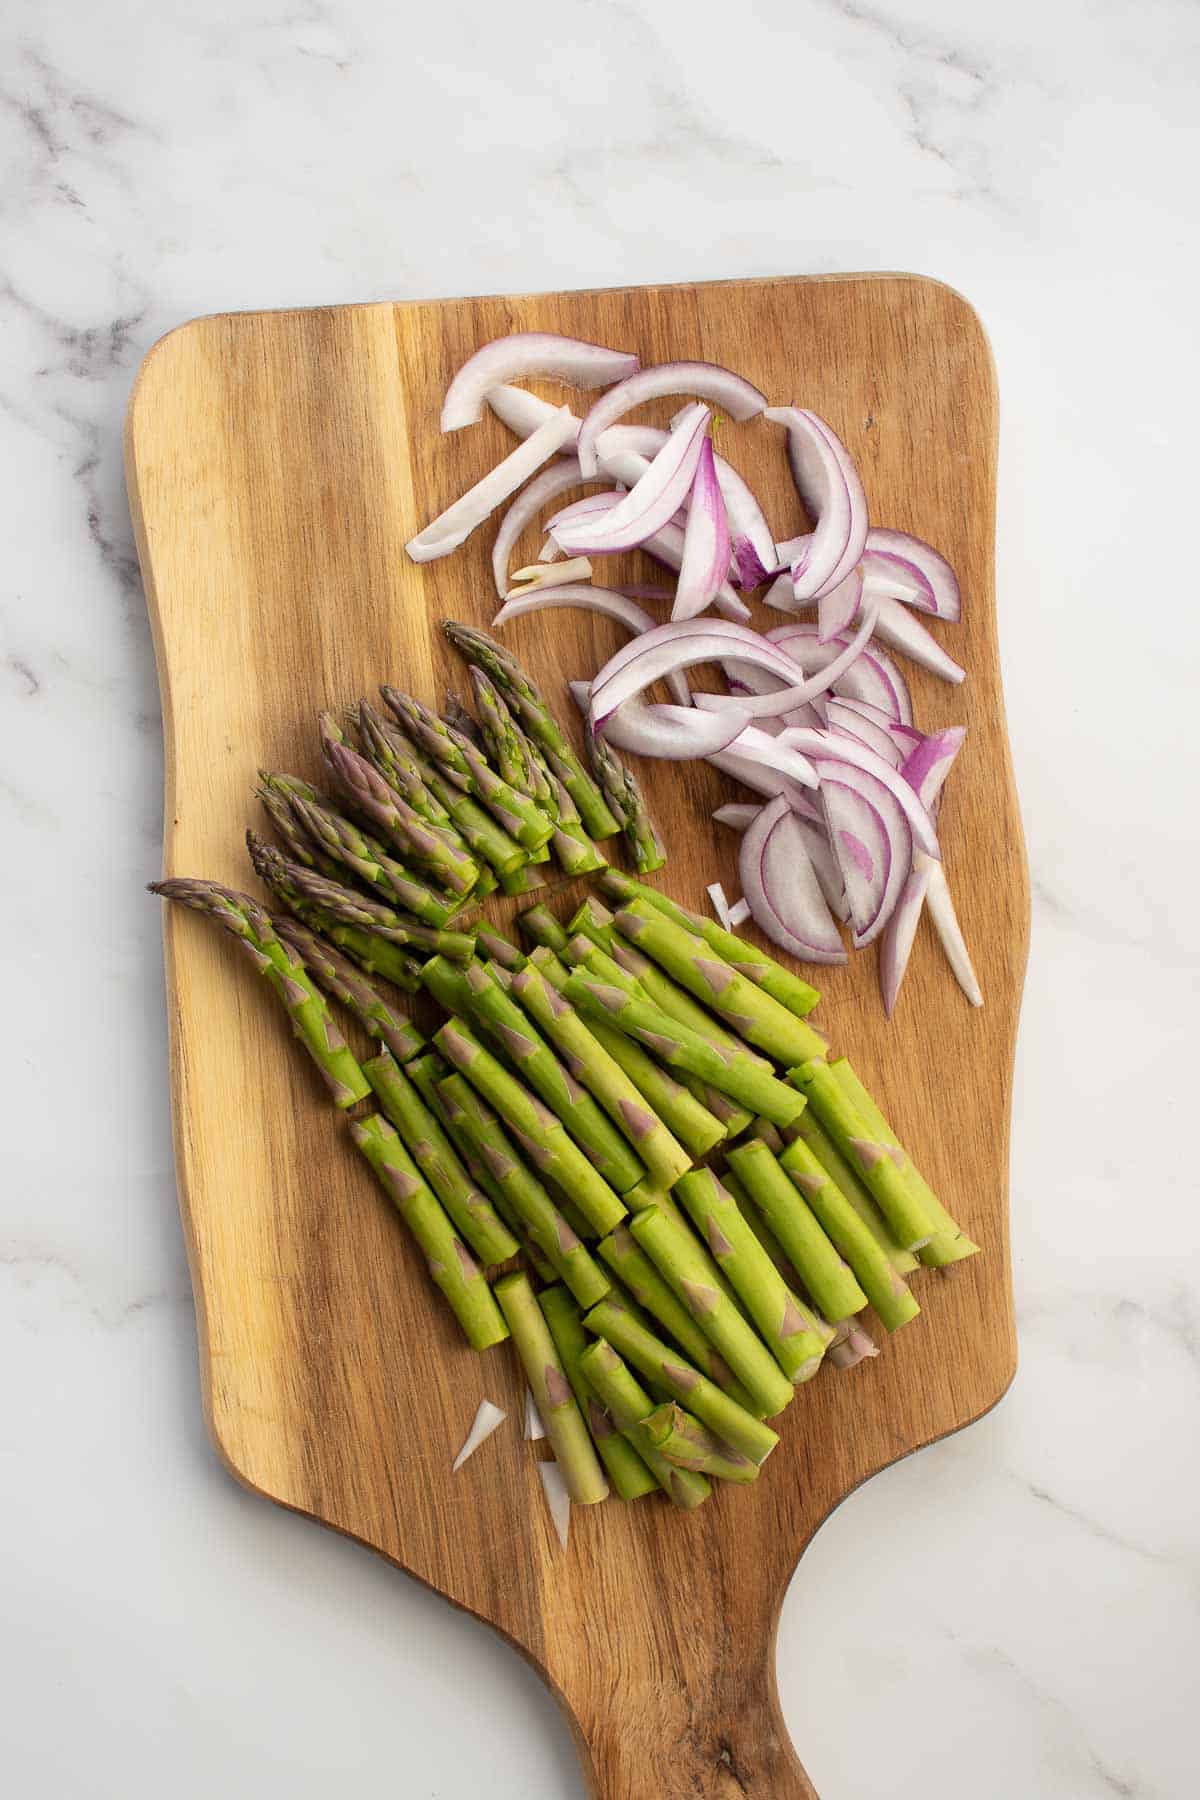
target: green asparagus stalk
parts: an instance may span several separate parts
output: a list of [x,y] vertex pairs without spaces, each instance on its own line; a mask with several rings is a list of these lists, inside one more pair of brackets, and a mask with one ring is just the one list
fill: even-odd
[[713,1261],[700,1242],[658,1208],[649,1208],[632,1218],[630,1232],[667,1281],[751,1397],[754,1406],[768,1417],[782,1411],[792,1401],[793,1385],[757,1334],[723,1291]]
[[918,1315],[920,1307],[901,1276],[813,1152],[802,1139],[795,1140],[777,1161],[842,1258],[851,1266],[862,1289],[885,1327],[892,1332]]
[[289,859],[316,870],[332,879],[341,879],[341,865],[319,848],[308,835],[293,811],[289,792],[284,783],[304,788],[314,801],[318,798],[316,790],[292,777],[285,777],[259,770],[260,785],[255,792],[282,843]]
[[[362,752],[389,784],[406,799],[415,812],[430,825],[456,832],[461,848],[471,849],[456,820],[429,778],[432,766],[420,758],[411,742],[398,727],[384,717],[365,700],[361,700],[353,715],[362,744]],[[488,875],[487,867],[481,866],[477,895],[485,891],[483,878]]]
[[651,1445],[639,1442],[638,1425],[654,1410],[653,1401],[609,1343],[598,1341],[581,1354],[580,1364],[583,1375],[609,1413],[618,1429],[634,1446],[662,1489],[680,1509],[691,1510],[708,1498],[712,1487],[705,1476],[676,1467]]
[[510,708],[509,713],[517,740],[525,759],[529,777],[529,795],[553,822],[558,819],[558,799],[550,769],[543,751],[528,735]]
[[247,830],[246,841],[250,859],[260,879],[294,916],[342,950],[357,966],[370,976],[380,976],[405,991],[415,992],[419,986],[421,964],[404,951],[381,937],[356,927],[340,924],[298,892],[287,872],[291,866],[275,847],[258,838],[252,830]]
[[863,1310],[868,1297],[808,1205],[807,1197],[800,1194],[786,1172],[766,1147],[752,1140],[728,1153],[729,1164],[744,1186],[754,1205],[763,1213],[820,1312],[834,1322]]
[[709,1249],[717,1268],[725,1275],[783,1372],[797,1385],[814,1376],[823,1355],[823,1343],[810,1328],[795,1298],[742,1216],[735,1201],[709,1168],[681,1178],[675,1191]]
[[884,1214],[890,1231],[903,1249],[916,1250],[929,1240],[935,1230],[933,1219],[922,1197],[907,1180],[907,1158],[902,1150],[880,1141],[848,1098],[842,1086],[825,1061],[814,1058],[789,1071],[789,1078],[805,1095],[835,1145],[871,1191]]
[[636,898],[644,899],[657,907],[669,919],[684,929],[702,937],[708,945],[743,975],[799,1018],[805,1018],[819,1002],[819,993],[806,982],[783,967],[772,957],[747,940],[723,928],[714,920],[680,907],[659,890],[614,870],[603,878],[602,885],[611,899],[626,905]]
[[677,1295],[632,1237],[627,1226],[622,1225],[598,1243],[598,1254],[618,1278],[629,1295],[657,1322],[697,1368],[746,1410],[756,1412],[755,1403],[702,1331]]
[[306,971],[302,959],[293,946],[279,938],[265,909],[253,898],[210,882],[186,878],[174,878],[149,884],[149,891],[198,911],[225,928],[266,981],[288,1015],[294,1034],[310,1055],[338,1108],[349,1108],[370,1093],[369,1083],[342,1037],[325,998]]
[[737,1483],[749,1483],[757,1478],[760,1465],[717,1437],[678,1403],[666,1402],[637,1424],[638,1437],[676,1467]]
[[557,774],[550,773],[550,780],[556,817],[551,839],[552,852],[564,874],[572,878],[604,870],[608,866],[605,858],[587,832],[574,799],[566,785]]
[[785,1147],[783,1139],[779,1131],[769,1120],[759,1117],[753,1121],[748,1136],[764,1143],[773,1154],[780,1155]]
[[490,679],[481,668],[471,665],[469,672],[480,724],[481,744],[500,777],[518,792],[535,801],[533,774],[523,741],[505,701]]
[[655,1479],[630,1442],[621,1435],[607,1410],[591,1388],[582,1370],[581,1359],[589,1344],[580,1308],[564,1286],[554,1286],[538,1294],[537,1298],[563,1368],[588,1427],[594,1444],[615,1491],[624,1500],[636,1499],[656,1489]]
[[497,1214],[490,1200],[469,1178],[446,1132],[394,1058],[386,1051],[364,1064],[364,1071],[388,1120],[395,1126],[412,1157],[452,1222],[487,1268],[496,1266],[517,1253],[519,1245]]
[[977,1254],[979,1249],[951,1216],[907,1155],[889,1123],[845,1057],[832,1061],[829,1067],[849,1099],[878,1138],[905,1157],[909,1182],[925,1205],[933,1220],[935,1231],[928,1243],[921,1248],[920,1261],[928,1266],[944,1267]]
[[476,746],[412,697],[386,685],[381,691],[388,708],[411,738],[439,765],[454,784],[475,796],[506,832],[528,851],[536,850],[550,838],[551,825],[544,812],[491,769]]
[[[655,1335],[628,1310],[608,1298],[589,1310],[583,1324],[606,1341],[651,1383],[652,1388],[684,1404],[716,1434],[759,1466],[780,1441],[774,1430],[740,1404],[670,1344]],[[704,1352],[710,1349],[703,1334],[699,1334]]]
[[832,1180],[852,1206],[896,1271],[903,1276],[920,1267],[920,1258],[912,1252],[901,1249],[891,1235],[877,1202],[847,1161],[841,1156],[810,1107],[780,1133],[788,1141],[803,1139]]
[[472,854],[481,865],[490,882],[523,866],[528,859],[528,853],[478,802],[472,795],[459,787],[402,732],[391,727],[393,737],[415,767],[425,788],[445,811]]
[[567,934],[560,923],[542,902],[520,912],[517,916],[520,930],[532,946],[544,947],[557,954],[562,954],[568,942]]
[[425,1256],[431,1276],[448,1301],[473,1349],[484,1349],[507,1338],[510,1333],[488,1285],[462,1238],[458,1235],[392,1126],[377,1113],[350,1123],[351,1138],[367,1160]]
[[712,954],[704,940],[674,924],[651,903],[637,898],[615,916],[616,928],[692,994],[700,999],[742,1038],[787,1068],[823,1055],[828,1047],[821,1035],[720,958]]
[[524,954],[509,936],[492,926],[484,924],[476,931],[477,951],[479,956],[505,969],[515,971],[524,967],[526,959]]
[[546,886],[545,877],[539,870],[536,860],[532,858],[510,874],[500,876],[500,888],[507,897],[520,897]]
[[381,902],[336,883],[298,864],[288,866],[286,873],[294,889],[331,919],[375,934],[390,942],[428,954],[439,954],[462,963],[474,956],[475,940],[472,935],[443,928],[435,928],[401,915]]
[[666,856],[647,807],[640,785],[604,738],[589,732],[587,745],[591,766],[599,786],[629,845],[639,873],[651,872],[665,865]]
[[612,1283],[540,1180],[523,1161],[495,1113],[460,1074],[452,1074],[439,1081],[436,1089],[451,1130],[467,1136],[480,1160],[526,1228],[534,1244],[582,1306],[594,1304],[611,1290]]
[[321,744],[326,761],[338,785],[354,807],[440,883],[449,892],[463,897],[478,885],[479,868],[473,857],[462,849],[458,834],[424,821],[412,806],[383,778],[373,764],[346,744],[333,716],[327,713],[320,716]]
[[443,716],[450,727],[469,739],[479,750],[487,752],[487,743],[477,719],[469,712],[460,696],[451,690],[447,690],[443,710]]
[[278,915],[271,920],[278,935],[296,949],[313,980],[329,995],[349,1010],[371,1034],[382,1042],[401,1064],[425,1050],[426,1039],[413,1022],[395,1010],[381,992],[346,958],[316,933],[293,917]]
[[489,675],[528,734],[541,748],[557,757],[567,772],[562,779],[576,806],[586,830],[593,839],[605,839],[617,831],[618,825],[595,782],[584,768],[536,686],[502,648],[484,634],[466,626],[445,621],[444,628],[449,639],[471,664],[481,668]]
[[500,1279],[493,1290],[507,1321],[554,1454],[574,1502],[588,1506],[606,1499],[610,1489],[548,1326],[527,1276],[516,1272]]
[[802,1281],[764,1215],[752,1202],[744,1185],[730,1169],[721,1172],[722,1184],[735,1200],[744,1219],[793,1293],[793,1297],[808,1329],[812,1331],[826,1351],[835,1336],[834,1329],[801,1295]]
[[788,1123],[802,1110],[795,1104],[796,1096],[750,1051],[733,1051],[676,1023],[658,1008],[618,988],[594,981],[577,970],[566,981],[565,996],[587,1017],[609,1022],[642,1044],[670,1068],[696,1075],[754,1112],[762,1114],[780,1126]]
[[427,925],[437,928],[446,925],[460,904],[435,890],[390,856],[384,845],[327,805],[293,793],[290,803],[295,822],[301,826],[309,843],[318,847],[323,866],[315,872],[343,883],[347,869],[384,901],[396,906]]
[[433,1040],[441,1051],[499,1113],[534,1166],[575,1203],[597,1233],[609,1231],[624,1217],[627,1210],[617,1194],[592,1165],[550,1110],[478,1042],[461,1018],[455,1017],[442,1027]]

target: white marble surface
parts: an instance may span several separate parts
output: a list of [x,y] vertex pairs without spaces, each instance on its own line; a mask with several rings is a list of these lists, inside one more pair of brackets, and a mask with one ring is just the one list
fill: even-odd
[[161,764],[157,693],[122,488],[118,433],[130,378],[146,346],[185,317],[216,309],[807,270],[914,269],[947,278],[981,309],[998,356],[1004,411],[999,573],[1010,720],[1033,872],[1035,931],[1018,1069],[1012,1203],[1023,1362],[1014,1392],[991,1418],[869,1483],[822,1530],[791,1590],[781,1630],[780,1677],[790,1728],[824,1800],[1183,1800],[1197,1792],[1198,1233],[1194,1175],[1197,609],[1186,533],[1194,510],[1200,13],[1188,0],[1014,0],[994,10],[937,0],[773,0],[737,9],[672,0],[515,0],[508,6],[381,7],[363,0],[8,2],[0,29],[0,430],[6,515],[0,577],[0,914],[6,951],[0,1204],[0,1767],[14,1800],[140,1800],[151,1795],[580,1797],[567,1728],[531,1673],[490,1635],[350,1545],[248,1497],[219,1471],[200,1426],[191,1306],[173,1193],[156,909],[139,892],[158,865]]

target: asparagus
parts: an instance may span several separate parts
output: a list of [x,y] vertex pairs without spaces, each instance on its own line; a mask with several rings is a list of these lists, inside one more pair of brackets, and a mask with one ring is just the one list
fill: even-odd
[[753,1121],[748,1136],[764,1143],[773,1154],[780,1155],[785,1147],[783,1139],[779,1131],[769,1120],[759,1117]]
[[624,1500],[634,1500],[655,1489],[657,1482],[630,1442],[621,1435],[607,1410],[588,1384],[581,1367],[581,1358],[589,1343],[582,1321],[582,1312],[569,1292],[563,1286],[554,1286],[538,1294],[538,1301],[568,1380],[587,1423],[592,1440],[617,1494]]
[[820,1312],[833,1321],[862,1311],[868,1297],[809,1207],[808,1202],[793,1185],[788,1174],[765,1146],[751,1141],[730,1152],[728,1160],[737,1177],[742,1181],[754,1205],[763,1213]]
[[440,1123],[424,1101],[418,1089],[387,1051],[364,1064],[364,1071],[388,1120],[396,1127],[410,1154],[451,1220],[487,1268],[501,1263],[517,1253],[519,1245],[497,1214],[490,1200],[470,1179]]
[[733,1051],[673,1021],[657,1007],[609,984],[595,982],[577,970],[567,981],[564,994],[587,1017],[607,1020],[651,1050],[661,1062],[700,1077],[748,1108],[782,1126],[801,1112],[795,1091],[777,1079],[760,1058],[747,1051]]
[[489,767],[478,747],[409,695],[387,686],[380,690],[389,709],[414,741],[434,760],[456,786],[474,795],[509,835],[529,851],[536,850],[550,838],[551,824],[543,811]]
[[460,1074],[450,1074],[438,1082],[437,1091],[451,1130],[464,1134],[557,1276],[564,1281],[582,1306],[592,1305],[610,1291],[612,1283],[540,1180],[525,1165],[494,1112]]
[[507,897],[521,897],[545,886],[545,879],[538,869],[536,859],[532,858],[519,868],[500,877],[500,888]]
[[420,963],[392,943],[358,927],[340,924],[321,908],[302,896],[287,873],[291,866],[275,847],[258,838],[252,830],[246,832],[246,843],[250,859],[258,876],[293,915],[341,949],[368,975],[378,975],[406,991],[415,991],[419,985]]
[[715,920],[680,907],[660,891],[647,884],[638,882],[618,871],[611,871],[601,880],[605,891],[613,899],[623,904],[641,898],[656,906],[666,917],[684,929],[702,937],[707,944],[744,976],[800,1018],[806,1017],[819,1002],[819,993],[806,982],[786,969],[755,945],[720,926]]
[[375,893],[433,928],[446,925],[457,909],[459,904],[422,881],[389,855],[384,845],[327,805],[295,793],[290,800],[294,819],[302,826],[309,842],[321,848],[323,865],[317,872],[342,882],[347,869]]
[[531,945],[543,947],[561,955],[566,948],[568,940],[567,934],[560,923],[544,904],[539,903],[517,914],[520,929]]
[[654,1178],[668,1184],[691,1166],[691,1156],[659,1116],[651,1109],[639,1089],[571,1005],[544,976],[540,969],[532,964],[513,978],[513,991],[526,1013],[539,1025],[561,1055],[570,1073],[585,1087],[629,1141],[640,1160],[634,1181],[641,1179],[643,1168]]
[[413,1022],[395,1011],[381,992],[330,944],[295,918],[280,914],[271,920],[278,935],[292,945],[302,959],[312,979],[328,994],[348,1009],[373,1036],[382,1041],[400,1063],[405,1063],[425,1050],[426,1039]]
[[665,865],[666,856],[650,815],[639,783],[604,739],[596,733],[588,733],[587,745],[590,764],[606,801],[619,821],[621,830],[630,846],[639,873],[651,872]]
[[[784,1171],[840,1255],[853,1269],[861,1288],[886,1328],[892,1332],[918,1315],[920,1308],[902,1277],[804,1140],[796,1139],[778,1160],[777,1166]],[[857,1309],[837,1308],[836,1317]]]
[[840,1370],[847,1370],[856,1366],[863,1361],[879,1354],[869,1334],[855,1318],[841,1321],[835,1331],[835,1338],[828,1349],[829,1361]]
[[552,851],[565,875],[573,878],[603,870],[608,866],[606,860],[586,831],[574,799],[566,785],[557,774],[550,773],[550,781],[555,812],[555,822],[551,839]]
[[530,738],[509,708],[508,715],[521,752],[524,756],[528,777],[528,794],[553,822],[558,819],[558,798],[548,764],[543,752]]
[[849,1202],[898,1273],[906,1274],[920,1267],[920,1258],[912,1252],[901,1249],[891,1235],[877,1202],[847,1161],[840,1154],[811,1109],[807,1109],[789,1126],[780,1134],[789,1142],[801,1137],[809,1147],[832,1180]]
[[574,1202],[599,1234],[611,1229],[627,1212],[618,1195],[592,1166],[551,1111],[480,1044],[460,1017],[454,1017],[438,1031],[434,1040],[440,1050],[500,1114],[536,1168]]
[[823,1353],[823,1343],[811,1329],[794,1296],[739,1211],[736,1202],[709,1168],[682,1178],[675,1190],[711,1253],[716,1267],[725,1275],[782,1370],[797,1385],[815,1375]]
[[[607,1341],[650,1382],[653,1388],[684,1404],[716,1434],[759,1466],[779,1442],[777,1433],[644,1325],[628,1310],[608,1298],[589,1310],[583,1324]],[[702,1349],[708,1350],[707,1340],[700,1333]]]
[[360,701],[353,714],[362,745],[362,752],[384,778],[429,825],[458,831],[451,813],[426,779],[426,769],[415,753],[415,749],[405,735],[365,700]]
[[813,1059],[790,1071],[789,1078],[805,1095],[838,1149],[862,1178],[880,1206],[893,1236],[903,1249],[917,1250],[933,1236],[934,1222],[923,1199],[907,1180],[907,1161],[902,1150],[880,1142],[846,1094],[841,1084],[823,1060]]
[[447,690],[443,710],[443,716],[449,726],[467,738],[480,750],[486,750],[487,742],[479,723],[467,709],[460,695],[451,690]]
[[325,759],[338,784],[356,809],[380,828],[390,840],[430,872],[448,892],[462,897],[477,887],[479,868],[473,857],[462,849],[458,835],[443,827],[429,824],[365,757],[350,749],[330,713],[320,715],[321,743]]
[[793,1293],[793,1298],[809,1330],[813,1332],[826,1352],[835,1336],[835,1331],[822,1314],[809,1305],[797,1290],[803,1286],[801,1279],[765,1217],[752,1202],[744,1186],[733,1172],[727,1169],[721,1175],[722,1184],[735,1199],[744,1219]]
[[506,703],[490,679],[480,667],[470,666],[469,673],[480,722],[481,748],[485,748],[493,765],[500,777],[518,792],[535,801],[537,797],[533,790],[533,777],[524,743]]
[[483,924],[476,932],[477,955],[509,970],[517,970],[524,967],[526,959],[523,952],[503,932]]
[[548,1326],[526,1275],[514,1272],[496,1283],[494,1292],[507,1321],[556,1460],[563,1473],[573,1501],[586,1505],[598,1503],[608,1496],[609,1487]]
[[591,838],[606,839],[619,828],[599,788],[583,766],[540,693],[519,665],[493,640],[471,628],[448,621],[443,625],[449,639],[472,665],[482,668],[493,680],[530,737],[547,752],[558,758],[566,772],[561,777]]
[[704,940],[674,924],[649,902],[637,898],[615,916],[616,929],[721,1017],[739,1036],[787,1068],[824,1054],[828,1046],[820,1034],[719,957],[713,956]]
[[658,1322],[697,1368],[745,1409],[754,1411],[755,1404],[673,1290],[631,1235],[627,1226],[621,1225],[598,1244],[598,1253],[636,1302]]
[[[528,859],[527,852],[478,802],[473,796],[455,784],[439,766],[423,755],[419,748],[401,732],[393,730],[392,734],[416,769],[426,789],[443,809],[477,861],[481,861],[488,884],[494,885],[497,877],[523,866]],[[481,882],[480,891],[487,891]]]
[[355,1144],[367,1160],[425,1256],[431,1276],[448,1301],[472,1347],[481,1350],[506,1339],[510,1332],[497,1306],[491,1290],[470,1253],[404,1147],[392,1126],[377,1113],[350,1123],[350,1133]]
[[758,1477],[759,1465],[716,1436],[678,1403],[666,1402],[637,1424],[637,1437],[676,1467],[737,1483],[750,1483]]
[[957,1224],[911,1161],[889,1123],[845,1057],[834,1060],[830,1067],[850,1101],[881,1140],[906,1157],[908,1180],[929,1211],[935,1226],[934,1234],[920,1252],[920,1260],[928,1266],[944,1267],[979,1253],[979,1248]]
[[286,873],[295,891],[318,907],[332,920],[354,926],[382,937],[390,942],[463,962],[474,956],[475,939],[472,935],[443,928],[431,927],[401,915],[378,900],[358,893],[297,864],[287,866]]
[[790,1403],[794,1386],[756,1332],[722,1288],[720,1274],[707,1250],[694,1235],[658,1208],[649,1208],[632,1218],[629,1231],[656,1266],[750,1396],[754,1409],[769,1417],[781,1411]]
[[259,800],[282,842],[289,858],[333,879],[340,879],[340,865],[331,856],[324,853],[306,833],[292,808],[289,788],[282,784],[306,789],[313,800],[317,799],[316,790],[292,777],[284,777],[259,770],[260,784],[256,791]]
[[207,881],[185,878],[173,878],[149,884],[149,891],[203,913],[228,931],[267,982],[288,1014],[293,1032],[311,1057],[339,1108],[349,1108],[370,1093],[369,1083],[341,1035],[325,997],[313,983],[296,948],[279,938],[265,909],[251,897]]
[[652,1400],[616,1352],[606,1342],[598,1341],[581,1354],[580,1365],[583,1375],[606,1408],[623,1436],[632,1442],[665,1493],[683,1510],[692,1510],[708,1498],[712,1487],[703,1475],[675,1467],[651,1445],[638,1441],[638,1425],[654,1410]]
[[[470,1010],[500,1044],[517,1073],[539,1094],[581,1149],[587,1153],[597,1171],[622,1195],[644,1175],[643,1165],[591,1095],[531,1023],[531,1015],[505,989],[485,965],[474,963],[466,971]],[[537,972],[526,971],[514,977],[513,992],[521,995],[524,978]]]

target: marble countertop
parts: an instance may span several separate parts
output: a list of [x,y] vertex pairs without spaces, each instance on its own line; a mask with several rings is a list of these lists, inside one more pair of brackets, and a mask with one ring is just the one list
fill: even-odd
[[998,588],[1011,729],[1033,874],[1034,932],[1016,1082],[1012,1209],[1022,1366],[1013,1392],[987,1420],[869,1482],[822,1529],[791,1588],[780,1633],[780,1685],[793,1737],[824,1800],[1183,1800],[1196,1792],[1200,1313],[1194,1164],[1197,841],[1193,744],[1200,615],[1171,521],[1195,485],[1199,11],[1184,0],[1016,0],[988,14],[944,0],[753,0],[742,12],[667,0],[521,0],[494,10],[451,0],[413,15],[352,0],[10,3],[0,30],[0,439],[8,500],[0,594],[0,910],[6,954],[0,1202],[0,1768],[20,1800],[209,1796],[582,1796],[566,1723],[533,1674],[491,1635],[357,1548],[248,1496],[219,1469],[201,1426],[192,1308],[173,1188],[157,914],[139,888],[159,867],[162,760],[152,654],[123,493],[119,433],[130,380],[147,346],[186,317],[220,309],[804,271],[911,269],[945,278],[978,306],[996,347],[1003,406]]

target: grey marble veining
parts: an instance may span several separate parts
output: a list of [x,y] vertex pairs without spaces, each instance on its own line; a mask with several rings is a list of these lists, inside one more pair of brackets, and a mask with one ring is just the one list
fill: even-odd
[[976,1428],[890,1470],[850,1498],[818,1536],[789,1595],[780,1635],[780,1682],[790,1727],[824,1800],[1190,1800],[1198,1788],[1200,1244],[1194,1170],[1197,838],[1195,697],[1200,634],[1189,550],[1197,402],[1195,186],[1200,13],[1188,0],[1017,0],[991,10],[944,1],[759,0],[741,11],[670,0],[523,0],[499,10],[454,1],[408,14],[358,0],[47,7],[11,0],[0,23],[0,452],[7,501],[0,592],[0,912],[5,950],[0,1205],[0,1680],[0,1767],[20,1800],[258,1795],[581,1796],[567,1730],[531,1673],[486,1633],[356,1549],[243,1495],[218,1469],[200,1424],[191,1300],[173,1193],[157,910],[140,893],[158,863],[162,755],[153,664],[123,490],[119,436],[130,380],[150,343],[187,316],[228,308],[835,269],[909,268],[946,278],[979,307],[997,350],[1003,401],[999,584],[1008,708],[1033,869],[1034,937],[1017,1072],[1011,1208],[1023,1365],[1011,1397]]

